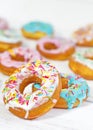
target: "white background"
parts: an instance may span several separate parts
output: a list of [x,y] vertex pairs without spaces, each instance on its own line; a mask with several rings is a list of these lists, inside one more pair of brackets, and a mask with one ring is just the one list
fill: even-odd
[[[70,37],[71,33],[76,29],[81,26],[83,26],[89,23],[93,23],[93,1],[91,0],[0,0],[0,15],[1,17],[5,17],[9,22],[12,27],[17,28],[21,28],[23,24],[32,20],[39,20],[51,23],[54,26],[56,35],[61,36],[65,36]],[[29,121],[20,119],[16,117],[6,110],[4,105],[1,100],[0,103],[0,130],[19,130],[17,129],[24,130],[52,130],[52,129],[57,130],[93,130],[93,102],[92,104],[93,99],[91,98],[91,102],[89,102],[89,98],[87,102],[82,104],[81,107],[72,110],[52,109],[50,112],[43,116],[37,119]],[[68,67],[67,62],[61,62],[49,61],[56,65],[59,71],[66,72],[71,72],[71,71]],[[35,48],[36,42],[34,41],[29,40],[25,39],[24,45],[26,46],[30,46],[31,48]],[[93,92],[93,81],[88,81],[89,84],[91,89],[91,96],[92,98]],[[5,80],[7,77],[1,74],[1,80]]]
[[69,30],[69,32],[76,28],[78,28],[78,26],[81,26],[85,24],[90,23],[93,21],[93,0],[0,0],[0,16],[6,17],[8,19],[12,26],[20,27],[25,23],[32,20],[40,20],[52,23],[54,26],[56,31],[60,32],[65,35],[67,35]]

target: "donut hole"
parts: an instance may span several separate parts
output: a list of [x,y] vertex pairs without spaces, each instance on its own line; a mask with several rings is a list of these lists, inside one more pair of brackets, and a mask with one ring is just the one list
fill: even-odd
[[[8,51],[10,56],[12,60],[19,61],[20,61],[24,62],[25,60],[25,58],[23,54],[15,54],[11,49],[9,50]],[[29,59],[28,58],[28,60],[29,60]]]
[[33,86],[33,91],[32,89],[33,92],[37,90],[41,87],[40,83],[34,83]]
[[51,50],[59,48],[53,43],[49,42],[48,42],[44,44],[44,48],[47,50]]
[[[32,77],[25,78],[20,85],[19,89],[20,93],[22,93],[23,94],[26,89],[26,87],[27,89],[27,93],[28,91],[29,93],[37,90],[38,89],[34,88],[34,84],[41,84],[42,80],[38,77],[34,76],[30,76]],[[30,88],[32,89],[30,89],[27,88],[29,86],[30,84]]]
[[12,60],[19,61],[20,61],[24,62],[25,60],[24,56],[18,55],[18,54],[16,55],[12,55],[10,54]]
[[68,85],[68,79],[63,77],[61,79],[62,85],[62,89],[66,89],[70,88],[73,84]]

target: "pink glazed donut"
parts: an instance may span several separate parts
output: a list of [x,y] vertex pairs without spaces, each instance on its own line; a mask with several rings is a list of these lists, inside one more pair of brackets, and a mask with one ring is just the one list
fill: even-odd
[[75,49],[75,45],[74,41],[70,40],[71,39],[60,38],[46,37],[38,41],[37,47],[37,51],[38,50],[40,54],[47,58],[55,60],[65,60],[67,59],[74,53]]
[[39,53],[38,52],[28,48],[21,47],[17,48],[11,49],[0,54],[0,71],[5,74],[7,75],[11,75],[16,69],[25,64],[30,60],[33,61],[33,60],[42,59]]
[[0,30],[5,30],[9,28],[8,22],[3,18],[0,18]]

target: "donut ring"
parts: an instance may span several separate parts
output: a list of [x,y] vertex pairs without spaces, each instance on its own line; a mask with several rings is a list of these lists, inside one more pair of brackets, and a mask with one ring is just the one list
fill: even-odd
[[30,60],[42,59],[38,52],[35,51],[28,48],[20,47],[18,48],[11,49],[0,54],[0,71],[5,74],[7,75],[11,75],[14,71],[22,65],[25,64]]
[[0,30],[0,52],[2,52],[15,47],[19,47],[22,43],[22,41],[21,37],[16,30],[10,29],[6,29],[8,30]]
[[0,30],[5,30],[9,28],[8,22],[3,18],[0,18]]
[[35,21],[33,22],[31,22],[23,26],[21,30],[24,37],[35,39],[39,39],[47,35],[49,36],[53,35],[53,29],[51,25],[50,24],[37,21],[38,22]]
[[[60,76],[58,72],[55,67],[50,64],[49,62],[45,61],[35,60],[37,61],[30,62],[25,66],[24,66],[17,71],[12,75],[10,77],[3,85],[3,89],[2,90],[4,102],[6,106],[9,110],[11,112],[15,115],[21,118],[29,119],[33,119],[38,117],[50,110],[56,103],[59,98],[60,93],[61,89],[61,81]],[[29,84],[34,82],[35,83],[40,83],[41,87],[36,91],[32,93],[29,90],[27,94],[23,92],[25,87]]]
[[93,46],[93,24],[89,24],[91,25],[87,25],[86,27],[83,27],[79,29],[73,33],[73,37],[74,37],[78,46],[86,46],[90,47]]
[[51,38],[53,37],[49,38],[51,37],[47,37],[39,40],[37,45],[37,49],[40,53],[42,55],[47,58],[55,60],[65,60],[67,59],[74,53],[75,49],[75,43],[71,40],[70,40],[63,38]]
[[74,73],[75,71],[75,73],[80,75],[84,78],[90,80],[92,80],[93,78],[93,61],[91,59],[85,58],[87,57],[79,53],[77,53],[75,54],[70,58],[69,62],[69,66]]
[[55,106],[55,108],[59,108],[68,109],[74,108],[81,105],[83,101],[87,101],[86,100],[89,95],[89,88],[87,83],[84,79],[77,75],[71,74],[65,74],[61,73],[62,85],[62,90],[60,94],[60,98]]

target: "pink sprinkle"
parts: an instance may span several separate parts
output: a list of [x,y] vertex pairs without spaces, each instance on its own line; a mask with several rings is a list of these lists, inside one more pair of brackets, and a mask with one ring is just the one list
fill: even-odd
[[80,78],[82,78],[78,75],[75,79],[76,80]]
[[34,100],[37,100],[38,98],[39,97],[34,97]]
[[45,78],[49,78],[49,76],[42,76]]
[[26,104],[27,106],[29,102],[29,101],[27,99]]
[[16,97],[11,97],[8,101],[8,102],[14,99]]
[[19,102],[21,105],[24,104],[24,100],[21,96],[19,99]]
[[45,70],[43,66],[41,65],[38,67],[41,68],[44,70]]

